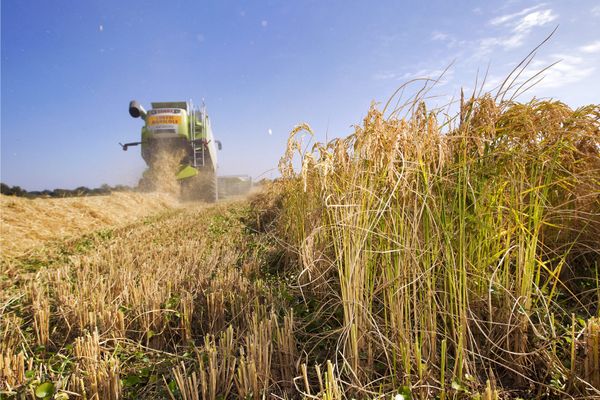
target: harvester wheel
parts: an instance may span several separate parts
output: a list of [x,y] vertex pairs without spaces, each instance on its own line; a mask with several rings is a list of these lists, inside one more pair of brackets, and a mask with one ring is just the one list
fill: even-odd
[[212,203],[217,201],[217,178],[215,173],[206,171],[199,171],[199,175],[188,179],[182,183],[182,199],[188,201],[203,201]]
[[219,201],[218,200],[218,191],[217,178],[216,173],[210,173],[210,178],[209,176],[207,180],[206,195],[206,201],[211,203]]

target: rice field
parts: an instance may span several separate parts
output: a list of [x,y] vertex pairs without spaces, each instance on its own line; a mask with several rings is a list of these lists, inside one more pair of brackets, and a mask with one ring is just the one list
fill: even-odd
[[178,206],[177,200],[167,194],[161,193],[114,193],[107,196],[97,196],[70,198],[48,199],[41,198],[33,199],[11,196],[0,196],[0,233],[0,247],[2,251],[2,257],[13,257],[34,251],[48,241],[75,238],[99,229],[129,224],[142,216],[150,215]]
[[[414,99],[402,107],[372,108],[350,136],[307,147],[301,138],[313,134],[309,126],[301,124],[292,131],[280,165],[281,179],[250,198],[209,206],[177,207],[161,202],[149,216],[133,215],[124,224],[116,206],[106,210],[106,220],[75,209],[78,198],[47,220],[33,218],[43,231],[57,231],[80,219],[82,225],[69,228],[67,238],[47,242],[36,253],[10,251],[16,239],[2,240],[3,266],[0,301],[0,391],[5,398],[86,399],[386,399],[591,399],[600,397],[600,105],[593,105],[574,110],[559,102],[535,100],[524,104],[484,97],[462,99],[457,116],[449,116]],[[3,224],[14,226],[4,215],[12,199],[2,200]]]

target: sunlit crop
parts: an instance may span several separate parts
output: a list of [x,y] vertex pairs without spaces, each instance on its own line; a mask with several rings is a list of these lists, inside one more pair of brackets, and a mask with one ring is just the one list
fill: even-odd
[[[283,175],[282,231],[299,253],[298,282],[305,297],[316,297],[322,304],[320,319],[338,316],[335,347],[329,353],[346,394],[362,398],[405,388],[418,398],[449,397],[449,392],[473,395],[489,390],[524,390],[537,396],[598,395],[598,386],[593,387],[598,371],[596,344],[584,344],[584,332],[594,337],[598,307],[598,265],[600,261],[600,108],[594,105],[574,110],[559,102],[534,100],[528,103],[498,102],[488,95],[461,101],[459,114],[454,119],[428,109],[418,99],[388,116],[374,108],[350,137],[317,144],[304,153],[297,134],[311,129],[302,125],[291,134],[286,155],[279,165]],[[292,161],[299,155],[301,171],[295,174]],[[408,112],[407,118],[395,117]]]
[[40,253],[10,259],[10,275],[3,275],[0,311],[0,391],[26,398],[91,398],[106,399],[133,398],[210,399],[237,398],[377,399],[420,398],[597,398],[600,394],[599,266],[600,249],[600,105],[573,110],[560,102],[535,100],[522,104],[485,96],[462,100],[455,118],[430,109],[417,97],[403,107],[381,111],[373,107],[351,135],[307,148],[300,137],[312,133],[307,124],[294,128],[280,164],[281,178],[251,199],[212,205],[191,205],[51,245]]

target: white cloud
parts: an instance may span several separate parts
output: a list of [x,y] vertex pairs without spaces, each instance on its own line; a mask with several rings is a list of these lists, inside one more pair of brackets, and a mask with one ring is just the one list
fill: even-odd
[[261,25],[263,28],[267,27],[268,23],[268,21],[267,20],[263,20],[261,21]]
[[503,15],[492,19],[490,22],[493,25],[502,25],[507,23],[513,20],[518,17],[522,16],[531,12],[543,6],[545,4],[540,4],[535,6],[527,8],[515,13]]
[[596,17],[600,17],[600,6],[596,6],[591,9],[591,14]]
[[412,73],[407,73],[403,75],[404,79],[425,79],[423,78],[432,79],[437,79],[441,77],[442,82],[439,83],[445,83],[453,77],[454,73],[454,69],[449,69],[445,71],[445,73],[443,69],[421,69],[416,72]]
[[596,53],[600,52],[600,40],[596,41],[580,47],[579,50],[585,53]]
[[[584,58],[577,56],[566,54],[554,54],[551,59],[534,61],[528,70],[524,74],[523,79],[527,79],[533,77],[537,72],[550,65],[556,60],[560,60],[558,63],[542,73],[540,77],[544,77],[535,88],[557,88],[578,82],[590,76],[595,71],[595,67],[586,62]],[[531,83],[537,79],[536,77]]]
[[491,25],[510,30],[509,34],[492,37],[484,38],[479,41],[479,52],[485,54],[490,52],[497,47],[501,47],[507,50],[513,49],[519,47],[524,44],[525,40],[534,28],[543,26],[555,20],[557,16],[552,9],[539,9],[543,4],[528,8],[518,12],[497,17],[489,21]]
[[488,76],[485,81],[483,85],[483,90],[486,91],[491,91],[499,88],[500,84],[504,81],[505,77],[497,76],[493,75],[495,76]]
[[459,40],[452,35],[447,33],[438,31],[434,31],[431,35],[431,40],[445,43],[447,48],[451,49],[452,48],[461,47],[468,43],[466,40]]
[[444,73],[444,69],[421,69],[414,72],[399,73],[388,71],[376,73],[371,78],[375,80],[390,80],[406,82],[411,80],[422,79],[430,79],[434,80],[441,77],[440,81],[436,84],[439,86],[445,85],[451,80],[454,75],[454,69],[449,69]]
[[523,17],[514,28],[514,32],[521,32],[526,33],[530,32],[532,28],[544,25],[556,19],[557,15],[553,13],[552,9],[545,9],[547,10],[536,11],[528,14]]
[[510,49],[518,47],[522,45],[525,35],[521,34],[516,34],[509,36],[482,38],[479,43],[479,48],[480,52],[485,53],[491,52],[493,48],[500,46],[506,49]]
[[448,39],[449,37],[449,35],[445,33],[437,31],[434,31],[431,36],[431,40],[436,41],[444,41]]

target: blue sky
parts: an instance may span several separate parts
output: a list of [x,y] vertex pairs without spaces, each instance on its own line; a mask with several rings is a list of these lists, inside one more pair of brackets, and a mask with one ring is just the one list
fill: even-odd
[[1,181],[31,189],[136,183],[145,166],[137,149],[123,153],[117,143],[138,140],[141,124],[127,115],[128,100],[136,99],[148,107],[151,101],[191,100],[206,102],[216,136],[224,143],[220,156],[220,173],[272,177],[290,131],[299,122],[308,122],[320,138],[346,135],[360,122],[372,101],[383,102],[404,82],[416,77],[436,77],[445,67],[452,66],[435,90],[442,102],[458,94],[461,87],[472,88],[477,75],[489,67],[487,88],[492,89],[532,49],[558,25],[556,36],[538,52],[526,75],[562,59],[522,101],[532,96],[557,98],[574,107],[600,101],[600,5],[597,1],[557,2],[517,1],[496,2],[454,1],[134,1],[110,0],[62,1],[7,0],[1,2]]

